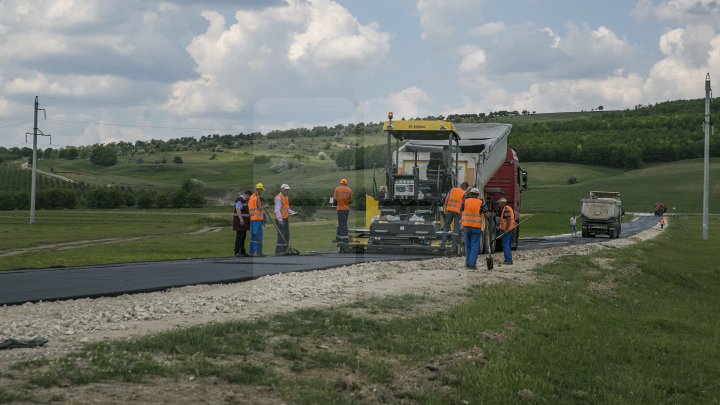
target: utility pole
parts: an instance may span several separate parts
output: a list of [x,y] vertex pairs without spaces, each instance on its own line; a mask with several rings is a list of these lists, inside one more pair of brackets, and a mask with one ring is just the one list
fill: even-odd
[[37,139],[38,133],[44,136],[48,136],[38,129],[38,111],[41,110],[45,113],[45,108],[41,109],[39,107],[38,95],[36,96],[34,106],[34,118],[33,141],[32,168],[30,215],[30,224],[35,224],[36,198],[37,169]]
[[702,240],[708,240],[708,226],[709,196],[709,144],[711,124],[710,117],[710,111],[711,85],[709,72],[707,73],[705,83],[705,91],[706,95],[705,100],[704,135],[704,184],[703,193],[702,236]]

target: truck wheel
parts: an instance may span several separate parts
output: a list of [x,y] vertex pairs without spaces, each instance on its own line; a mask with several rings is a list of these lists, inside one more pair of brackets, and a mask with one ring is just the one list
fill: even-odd
[[609,230],[609,238],[613,239],[616,238],[617,238],[617,230],[613,228]]
[[588,233],[586,229],[582,229],[581,234],[582,237],[584,238],[588,237]]

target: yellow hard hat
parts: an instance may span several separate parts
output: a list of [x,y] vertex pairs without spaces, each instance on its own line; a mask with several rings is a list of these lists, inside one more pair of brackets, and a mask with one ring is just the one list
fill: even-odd
[[265,190],[264,189],[264,185],[261,183],[257,183],[255,187],[257,189]]

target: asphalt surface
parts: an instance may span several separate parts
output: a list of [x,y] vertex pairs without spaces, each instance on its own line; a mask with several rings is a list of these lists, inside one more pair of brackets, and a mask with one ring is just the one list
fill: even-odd
[[[166,290],[170,288],[190,285],[240,282],[278,273],[318,270],[374,261],[405,260],[422,260],[433,256],[422,255],[358,254],[319,253],[299,256],[271,256],[259,258],[231,258],[154,262],[67,268],[33,269],[0,271],[0,305],[13,305],[31,302],[97,297]],[[520,250],[533,249],[602,241],[603,237],[591,238],[574,237],[570,234],[540,238],[521,238]],[[623,225],[621,237],[632,236],[657,224],[657,216],[640,216],[635,220]]]

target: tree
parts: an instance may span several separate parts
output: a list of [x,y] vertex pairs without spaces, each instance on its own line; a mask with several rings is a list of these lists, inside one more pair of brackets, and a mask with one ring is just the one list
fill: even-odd
[[107,167],[112,166],[118,163],[117,153],[112,149],[108,147],[101,145],[95,145],[92,149],[90,155],[90,160],[93,164]]
[[177,155],[173,158],[173,163],[178,164],[182,164],[183,162],[183,160],[181,156]]

